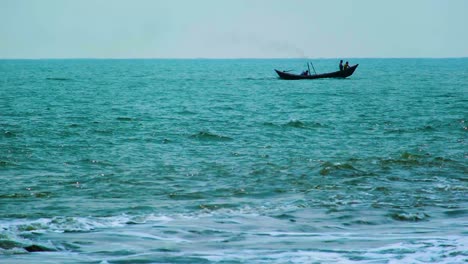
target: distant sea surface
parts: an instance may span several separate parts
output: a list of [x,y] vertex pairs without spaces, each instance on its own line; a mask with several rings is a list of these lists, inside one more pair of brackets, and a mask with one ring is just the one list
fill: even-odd
[[[468,259],[468,59],[351,59],[350,64],[360,64],[353,76],[346,79],[287,81],[278,79],[273,69],[302,71],[308,60],[0,60],[0,263],[329,263],[466,263]],[[338,60],[313,60],[315,70],[320,73],[338,70]]]

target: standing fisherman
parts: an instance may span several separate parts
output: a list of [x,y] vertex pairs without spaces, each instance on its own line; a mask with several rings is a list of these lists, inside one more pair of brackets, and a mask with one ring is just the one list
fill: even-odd
[[349,68],[349,64],[347,60],[344,66],[344,70],[348,69]]

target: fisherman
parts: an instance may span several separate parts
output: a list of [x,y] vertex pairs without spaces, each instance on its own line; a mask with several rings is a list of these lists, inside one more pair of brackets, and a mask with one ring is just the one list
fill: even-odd
[[349,68],[349,64],[347,60],[344,66],[344,70],[347,70]]
[[300,74],[303,76],[308,76],[309,75],[309,71],[307,70],[305,71],[304,71]]
[[340,60],[339,67],[340,71],[343,71],[343,60]]

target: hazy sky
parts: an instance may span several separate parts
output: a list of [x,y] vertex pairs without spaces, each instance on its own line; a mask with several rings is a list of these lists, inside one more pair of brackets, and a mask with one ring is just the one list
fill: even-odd
[[468,0],[240,0],[0,0],[0,58],[298,58],[307,57],[311,58],[390,57],[468,57]]

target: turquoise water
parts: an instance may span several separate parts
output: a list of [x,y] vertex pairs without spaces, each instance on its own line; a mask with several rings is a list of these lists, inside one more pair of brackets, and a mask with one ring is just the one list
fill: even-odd
[[[468,59],[354,59],[349,62],[361,64],[351,78],[292,81],[279,80],[272,69],[304,70],[305,60],[2,60],[0,66],[0,263],[426,263],[462,263],[468,261],[467,133],[468,129]],[[338,60],[313,60],[317,72],[336,71]]]

